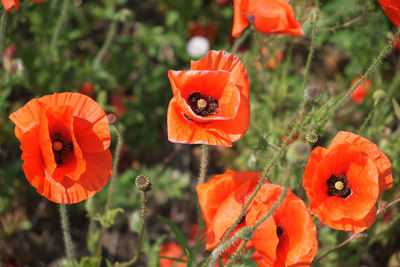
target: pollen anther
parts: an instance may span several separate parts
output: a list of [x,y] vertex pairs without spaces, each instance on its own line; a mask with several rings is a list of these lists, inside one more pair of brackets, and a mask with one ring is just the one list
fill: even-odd
[[204,99],[202,98],[198,100],[197,103],[197,107],[201,110],[205,108],[206,108],[207,104],[207,101]]

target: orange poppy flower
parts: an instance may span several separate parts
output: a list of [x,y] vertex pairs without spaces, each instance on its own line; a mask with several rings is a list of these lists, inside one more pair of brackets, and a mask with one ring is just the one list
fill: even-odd
[[310,206],[311,212],[315,215],[325,224],[334,229],[347,231],[360,232],[371,226],[375,219],[377,211],[375,205],[381,191],[388,189],[392,186],[393,180],[391,173],[391,164],[387,157],[382,153],[376,145],[361,136],[348,132],[341,131],[335,137],[327,149],[320,147],[316,147],[312,152],[307,163],[303,177],[303,186],[310,201]]
[[[247,249],[255,248],[256,252],[253,256],[254,260],[261,266],[290,266],[296,264],[309,264],[315,255],[317,250],[316,229],[311,216],[304,202],[289,191],[285,199],[272,215],[257,228],[252,239],[247,244]],[[201,209],[207,228],[206,249],[210,250],[216,247],[225,233],[234,222],[259,181],[261,174],[254,172],[236,172],[227,170],[224,174],[214,176],[209,182],[199,185],[197,189]],[[268,212],[278,199],[282,192],[282,186],[265,183],[249,207],[243,220],[236,228],[234,232],[238,231],[244,226],[252,226]],[[227,257],[235,251],[233,247],[224,252],[223,257]]]
[[238,37],[249,24],[249,19],[254,19],[254,23],[257,30],[262,33],[271,34],[277,33],[301,36],[303,35],[302,29],[300,23],[295,19],[294,12],[291,5],[289,4],[287,0],[234,0],[234,19],[232,31],[232,36]]
[[[364,82],[359,85],[353,92],[350,97],[351,101],[358,104],[362,103],[366,95],[369,91],[371,87],[371,82],[369,78],[367,78]],[[357,84],[361,78],[361,77],[354,79],[353,84],[352,82],[351,88]]]
[[174,95],[169,104],[167,117],[168,133],[168,137],[169,141],[177,143],[200,144],[220,145],[229,147],[243,136],[248,129],[250,116],[249,95],[250,86],[246,70],[242,62],[236,56],[223,51],[209,51],[206,56],[197,61],[191,61],[191,70],[185,71],[170,71],[168,73]]
[[[15,7],[16,10],[18,10],[19,6],[19,0],[1,0],[2,3],[7,12],[9,12]],[[29,0],[32,2],[36,3],[40,3],[44,1],[45,0]]]
[[16,126],[14,132],[21,143],[23,166],[26,178],[32,186],[36,188],[39,193],[51,201],[58,203],[72,204],[86,199],[92,196],[97,192],[107,183],[112,171],[111,154],[108,148],[110,144],[110,134],[107,116],[98,104],[87,96],[77,93],[57,93],[32,100],[9,116]]
[[393,23],[396,27],[400,27],[400,2],[397,0],[378,0],[382,8],[389,18]]
[[[287,195],[281,204],[277,207],[272,216],[262,223],[255,231],[254,236],[251,241],[257,252],[252,256],[259,266],[272,266],[276,267],[285,266],[309,266],[316,254],[318,249],[317,231],[310,213],[305,203],[288,189]],[[260,219],[265,216],[279,198],[283,191],[283,187],[279,185],[269,184],[264,184],[250,206],[246,216],[246,224],[251,227]],[[266,243],[266,237],[268,237],[268,241]]]
[[[182,249],[179,244],[173,242],[169,242],[161,245],[160,256],[182,259],[182,260],[186,260],[186,258]],[[185,262],[181,262],[175,261],[171,259],[161,258],[160,261],[160,267],[186,267],[186,263]]]

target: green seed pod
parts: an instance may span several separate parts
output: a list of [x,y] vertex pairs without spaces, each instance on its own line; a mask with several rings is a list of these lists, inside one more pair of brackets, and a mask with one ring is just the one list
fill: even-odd
[[286,156],[288,161],[293,164],[303,163],[307,160],[311,150],[310,145],[300,140],[297,140],[291,144],[288,149],[287,154]]
[[315,130],[313,130],[309,132],[306,135],[306,140],[309,144],[313,145],[314,144],[318,141],[318,135]]
[[385,97],[386,95],[385,91],[384,91],[381,89],[377,90],[373,93],[373,99],[376,101],[378,101]]
[[254,232],[252,228],[250,227],[244,226],[246,227],[241,228],[239,232],[239,237],[243,240],[247,241],[252,240],[250,239],[254,236]]

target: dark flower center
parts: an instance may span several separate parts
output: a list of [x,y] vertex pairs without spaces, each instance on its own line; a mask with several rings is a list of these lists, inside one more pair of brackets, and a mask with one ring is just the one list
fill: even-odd
[[278,225],[276,228],[276,233],[278,237],[278,238],[284,234],[284,231],[282,227]]
[[59,165],[63,163],[69,152],[73,151],[73,143],[68,141],[61,133],[57,132],[53,134],[52,133],[51,139],[55,162]]
[[205,95],[201,95],[198,91],[189,95],[188,100],[189,105],[195,114],[204,117],[208,116],[213,115],[217,112],[218,108],[218,101],[214,98],[210,96]]
[[349,184],[346,176],[341,174],[337,176],[336,176],[332,174],[328,180],[327,179],[328,189],[328,195],[331,196],[337,196],[343,198],[347,198],[352,192],[349,186]]

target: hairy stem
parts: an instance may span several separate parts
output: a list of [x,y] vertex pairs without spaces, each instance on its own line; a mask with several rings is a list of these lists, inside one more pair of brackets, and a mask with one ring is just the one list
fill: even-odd
[[119,263],[116,264],[116,267],[123,267],[133,265],[138,259],[140,254],[141,248],[143,242],[146,225],[147,204],[148,199],[147,194],[147,192],[140,192],[142,197],[141,202],[141,229],[139,235],[138,242],[135,254],[131,260],[127,262]]
[[[272,215],[275,210],[283,201],[287,194],[288,187],[285,187],[279,198],[275,203],[272,208],[268,211],[266,215],[261,218],[252,228],[253,232],[255,231],[257,227],[258,227],[267,219]],[[244,249],[248,242],[248,240],[243,240],[243,244],[241,246],[229,260],[225,266],[227,267],[232,266],[233,263],[239,259],[241,254],[243,253]]]
[[236,54],[239,48],[247,38],[251,31],[247,29],[237,38],[236,38],[232,47],[231,52],[232,54]]
[[[109,188],[107,200],[104,212],[106,214],[110,208],[113,193],[114,189],[115,180],[118,175],[118,168],[121,151],[122,146],[123,142],[123,138],[122,133],[118,127],[114,124],[111,126],[113,126],[117,135],[117,142],[114,154],[113,165],[113,172],[110,178],[109,183]],[[97,255],[100,256],[102,247],[103,239],[105,232],[106,228],[105,225],[102,225],[97,250]]]
[[203,144],[202,147],[202,153],[200,167],[200,171],[199,176],[198,183],[197,185],[204,183],[207,170],[208,162],[208,146],[205,144]]
[[71,234],[70,236],[69,222],[66,209],[66,205],[60,202],[59,207],[61,225],[63,232],[65,247],[66,252],[70,266],[74,266],[74,262],[75,260],[73,251],[72,247]]

